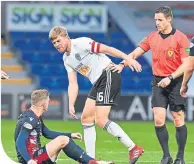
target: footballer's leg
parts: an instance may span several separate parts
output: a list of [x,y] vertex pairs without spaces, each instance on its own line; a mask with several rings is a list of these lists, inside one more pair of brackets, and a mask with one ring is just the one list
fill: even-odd
[[169,136],[168,131],[165,124],[166,116],[166,110],[168,106],[169,101],[167,93],[165,89],[157,86],[157,83],[162,79],[160,78],[154,77],[153,81],[152,82],[152,105],[154,117],[155,130],[158,140],[163,152],[163,156],[161,160],[161,164],[169,164],[173,163],[173,160],[170,154],[168,142],[169,140]]
[[135,145],[134,143],[129,137],[118,124],[110,120],[109,119],[108,117],[112,106],[118,104],[118,102],[120,94],[120,90],[121,86],[120,87],[121,81],[120,76],[117,72],[113,72],[107,69],[105,75],[104,79],[97,90],[97,94],[96,107],[96,115],[95,120],[97,125],[105,130],[110,134],[116,138],[127,147],[130,152],[130,164],[134,164],[143,153],[144,149]]
[[118,124],[108,119],[109,111],[110,113],[111,106],[97,106],[96,115],[96,124],[100,127],[107,131],[110,134],[116,138],[127,147],[130,153],[129,156],[130,154],[129,160],[130,158],[130,164],[134,164],[143,153],[144,151],[144,149],[136,145],[135,144],[123,130]]
[[94,158],[95,158],[95,152],[96,136],[95,121],[94,123],[95,117],[95,113],[96,105],[95,107],[96,101],[90,98],[87,98],[84,108],[81,118],[82,126],[83,126],[84,136],[84,141],[87,154]]
[[178,79],[176,80],[179,82],[177,82],[175,87],[173,88],[172,92],[171,92],[169,97],[171,114],[172,114],[174,120],[174,124],[176,129],[176,138],[177,142],[178,150],[176,157],[176,159],[174,162],[174,164],[184,164],[184,157],[185,147],[187,139],[187,128],[185,122],[185,117],[186,103],[186,99],[181,96],[179,92],[180,88],[181,88],[182,80]]
[[[88,155],[87,154],[83,149],[76,144],[75,143],[73,140],[65,136],[59,136],[57,137],[51,141],[45,146],[46,148],[47,155],[53,163],[55,161],[60,151],[63,150],[63,151],[66,155],[72,159],[81,163],[82,164],[113,164],[113,162],[100,161],[96,160]],[[42,162],[44,162],[43,160]]]
[[178,146],[178,151],[176,157],[176,161],[175,159],[174,164],[182,164],[186,163],[184,161],[184,155],[185,147],[187,139],[187,129],[184,119],[185,117],[184,112],[185,111],[181,110],[177,112],[175,112],[171,111],[172,115],[174,119],[174,124],[176,128],[176,138]]

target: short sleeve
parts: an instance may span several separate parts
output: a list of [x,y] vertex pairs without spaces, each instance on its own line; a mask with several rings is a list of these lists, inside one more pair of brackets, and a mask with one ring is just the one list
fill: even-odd
[[69,72],[73,72],[75,70],[72,68],[64,62],[64,65],[68,73]]
[[180,50],[181,58],[188,57],[189,56],[190,48],[190,43],[186,35],[183,34],[181,37],[179,45],[180,45]]
[[90,38],[86,37],[82,37],[80,38],[79,39],[79,43],[80,47],[86,50],[91,52],[93,40]]
[[150,37],[152,34],[151,32],[147,37],[143,38],[138,45],[138,46],[144,50],[146,52],[150,50],[150,42],[149,44]]
[[95,41],[90,38],[84,37],[80,38],[79,39],[80,44],[78,45],[82,46],[80,47],[87,51],[91,53],[99,53],[100,47],[101,44]]

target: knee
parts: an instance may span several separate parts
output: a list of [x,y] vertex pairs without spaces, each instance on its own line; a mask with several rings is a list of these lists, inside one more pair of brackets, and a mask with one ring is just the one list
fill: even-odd
[[94,123],[94,118],[95,120],[94,116],[89,115],[85,114],[82,114],[81,117],[81,121],[83,124],[85,123],[89,124],[87,123]]
[[160,116],[156,114],[154,116],[155,125],[158,126],[163,126],[165,123],[165,117]]
[[65,136],[58,136],[57,139],[60,144],[61,148],[64,148],[69,142],[69,137]]
[[180,116],[176,116],[175,118],[174,116],[174,124],[176,127],[180,127],[180,126],[184,125],[184,119],[180,119],[182,118]]
[[179,127],[185,124],[184,118],[185,118],[184,112],[180,111],[178,112],[173,112],[172,114],[174,121],[174,125],[177,127]]
[[107,123],[108,119],[103,118],[99,117],[96,117],[95,121],[96,125],[100,127],[100,128],[104,128],[105,124]]

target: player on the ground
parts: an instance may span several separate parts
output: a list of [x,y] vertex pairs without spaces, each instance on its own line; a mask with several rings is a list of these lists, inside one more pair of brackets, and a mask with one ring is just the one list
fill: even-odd
[[82,37],[74,39],[70,39],[67,32],[65,28],[57,26],[52,28],[49,34],[49,37],[52,42],[54,46],[60,53],[64,53],[63,58],[66,69],[68,73],[69,87],[68,85],[69,107],[69,112],[74,118],[78,118],[76,116],[74,107],[78,93],[78,89],[77,76],[76,72],[78,72],[89,79],[93,85],[92,89],[91,89],[86,101],[81,118],[82,123],[84,131],[84,139],[86,151],[90,156],[95,157],[95,148],[96,136],[95,123],[102,128],[115,137],[127,147],[130,155],[129,159],[131,164],[135,163],[142,154],[144,150],[143,148],[137,146],[128,136],[116,122],[110,121],[108,117],[112,106],[118,104],[118,100],[120,95],[121,83],[121,78],[119,73],[111,71],[110,68],[113,63],[111,61],[105,54],[124,59],[127,61],[127,65],[133,70],[135,69],[137,72],[141,72],[141,65],[135,60],[128,56],[124,53],[116,49],[97,42],[91,39],[86,37]]
[[[152,50],[152,68],[154,77],[152,81],[152,106],[154,115],[155,127],[156,134],[160,144],[163,151],[163,156],[160,164],[170,164],[174,162],[170,154],[168,143],[169,137],[167,129],[165,124],[167,107],[170,106],[170,110],[174,120],[174,124],[176,128],[176,138],[178,146],[178,150],[174,164],[184,164],[184,154],[187,137],[187,129],[184,118],[185,114],[186,106],[186,101],[180,94],[180,90],[183,77],[181,76],[183,73],[183,66],[185,61],[189,54],[189,41],[186,35],[180,31],[172,27],[173,16],[172,11],[170,7],[164,6],[166,7],[161,7],[156,10],[155,15],[156,26],[158,30],[150,34],[143,40],[139,43],[139,47],[128,55],[136,59],[143,55],[146,51]],[[112,69],[121,72],[125,64],[125,60],[124,63],[119,65],[115,65]]]
[[[113,164],[112,162],[98,161],[91,157],[86,154],[83,149],[76,145],[72,139],[82,139],[81,133],[65,133],[52,131],[47,128],[44,123],[41,116],[47,111],[49,104],[49,94],[47,90],[35,90],[31,95],[31,107],[19,116],[15,131],[15,135],[14,140],[15,140],[17,156],[20,163],[25,164],[55,164],[57,157],[62,150],[67,156],[76,161],[78,161],[83,164]],[[41,135],[48,139],[53,139],[42,148],[40,140]]]
[[184,75],[182,85],[180,91],[181,96],[186,97],[187,89],[188,91],[188,83],[193,73],[194,69],[194,37],[193,37],[190,44],[190,55],[187,60],[185,66],[184,71]]

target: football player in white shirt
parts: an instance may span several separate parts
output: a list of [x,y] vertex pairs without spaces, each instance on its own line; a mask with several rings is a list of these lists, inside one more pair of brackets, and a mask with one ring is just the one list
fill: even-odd
[[93,85],[92,89],[91,89],[85,104],[81,118],[82,123],[84,131],[84,139],[86,151],[91,157],[95,158],[95,148],[96,136],[95,123],[113,136],[118,139],[128,148],[129,152],[129,156],[130,164],[134,164],[144,152],[143,148],[136,145],[122,129],[118,124],[112,121],[108,118],[112,105],[118,105],[118,100],[120,95],[121,83],[121,77],[119,73],[111,70],[111,66],[114,65],[110,59],[105,54],[111,55],[111,56],[119,58],[124,59],[129,67],[134,71],[141,72],[141,65],[135,60],[128,56],[124,53],[115,48],[96,42],[90,38],[84,37],[74,39],[70,39],[67,32],[66,28],[58,26],[50,29],[49,38],[54,46],[60,53],[64,53],[63,58],[65,67],[68,73],[69,87],[68,85],[69,108],[69,112],[72,117],[77,118],[74,107],[78,93],[78,89],[77,76],[76,72],[78,72],[89,79]]

